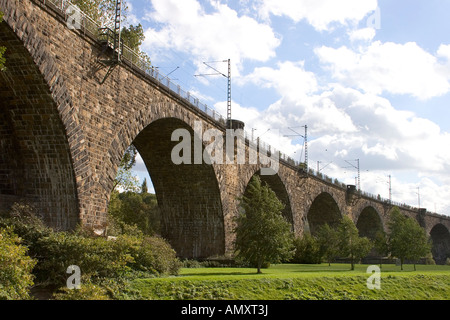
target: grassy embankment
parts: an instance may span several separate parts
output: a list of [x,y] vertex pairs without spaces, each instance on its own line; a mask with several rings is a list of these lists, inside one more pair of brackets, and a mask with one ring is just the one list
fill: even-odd
[[264,300],[321,299],[347,299],[366,300],[370,299],[391,300],[450,300],[450,266],[417,265],[417,272],[412,265],[405,265],[402,272],[399,266],[391,265],[383,265],[381,271],[381,290],[367,289],[367,280],[371,274],[366,273],[368,265],[356,265],[354,271],[350,271],[349,264],[325,264],[315,265],[281,264],[263,270],[263,274],[256,274],[255,269],[247,268],[183,268],[179,276],[175,277],[144,279],[135,280],[132,284],[133,288],[139,291],[144,299],[209,299]]

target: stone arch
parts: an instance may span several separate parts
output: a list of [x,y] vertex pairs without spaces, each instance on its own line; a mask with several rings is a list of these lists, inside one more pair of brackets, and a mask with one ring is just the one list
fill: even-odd
[[434,225],[430,232],[430,236],[432,241],[432,252],[434,260],[438,264],[445,264],[447,258],[450,258],[450,232],[443,224],[439,223]]
[[248,180],[243,195],[245,195],[247,191],[247,187],[253,176],[258,176],[262,182],[267,184],[275,193],[278,198],[285,206],[282,212],[283,217],[291,224],[292,230],[294,229],[294,219],[292,210],[290,197],[285,184],[281,178],[279,174],[269,175],[261,175],[261,171],[259,168]]
[[356,222],[356,226],[358,230],[361,237],[366,237],[374,241],[376,235],[378,231],[383,231],[384,229],[382,220],[377,210],[372,206],[367,206],[359,214]]
[[317,231],[320,226],[327,224],[331,226],[335,226],[340,220],[342,216],[342,214],[337,202],[331,194],[327,192],[322,192],[315,197],[307,213],[307,219],[310,233],[314,235]]
[[81,210],[79,199],[84,196],[82,193],[84,181],[77,182],[75,178],[83,169],[83,165],[87,160],[87,154],[83,147],[84,138],[77,129],[78,125],[70,94],[52,56],[48,53],[45,43],[41,41],[27,15],[11,1],[1,5],[4,16],[4,22],[0,24],[0,46],[8,47],[5,54],[7,70],[0,73],[0,86],[2,90],[2,108],[0,117],[1,135],[0,194],[2,206],[7,206],[20,199],[35,206],[47,224],[53,228],[65,230],[74,228],[80,221]]
[[[109,150],[110,161],[115,161],[108,169],[109,175],[106,185],[111,186],[118,166],[119,154],[125,151],[126,146],[133,144],[137,149],[143,159],[153,183],[161,214],[161,232],[163,237],[167,239],[180,257],[187,258],[205,258],[225,254],[225,235],[221,193],[214,166],[202,161],[202,164],[174,164],[171,159],[171,151],[178,141],[171,141],[171,135],[175,129],[184,129],[189,132],[191,139],[191,148],[192,160],[194,156],[194,137],[197,138],[196,134],[190,124],[194,120],[186,118],[182,115],[155,112],[154,106],[148,106],[130,118],[127,124],[123,126],[117,138],[122,137],[122,140],[114,139]],[[185,112],[180,108],[179,112]]]

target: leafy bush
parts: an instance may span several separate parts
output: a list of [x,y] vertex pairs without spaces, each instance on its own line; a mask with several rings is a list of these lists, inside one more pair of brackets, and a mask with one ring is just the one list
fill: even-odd
[[201,268],[205,267],[202,263],[196,260],[190,259],[186,259],[182,261],[182,267],[185,268]]
[[135,269],[160,274],[169,274],[173,275],[177,274],[182,264],[176,256],[176,252],[171,247],[164,239],[157,237],[144,237],[137,250],[132,254],[135,260],[134,267]]
[[[142,231],[135,226],[123,225],[122,232],[115,237],[105,237],[99,236],[87,229],[80,227],[74,231],[57,232],[45,226],[40,218],[36,215],[31,207],[21,204],[15,204],[7,215],[0,218],[0,228],[13,228],[18,233],[13,240],[9,240],[7,247],[2,247],[1,266],[10,267],[28,261],[24,258],[14,260],[5,253],[17,252],[11,249],[13,243],[17,245],[19,237],[23,239],[23,244],[28,247],[30,256],[36,258],[37,262],[29,263],[28,272],[32,271],[36,281],[41,285],[53,288],[65,287],[69,274],[65,272],[70,265],[76,265],[80,268],[82,277],[86,282],[86,286],[82,291],[60,290],[58,298],[71,298],[99,299],[105,296],[114,297],[117,290],[126,290],[126,279],[132,277],[165,274],[177,274],[182,263],[177,259],[175,252],[164,239],[157,237],[145,237]],[[29,284],[31,279],[22,275],[22,280]],[[3,293],[6,281],[0,282],[0,288]],[[21,247],[20,255],[26,253],[26,247]],[[2,234],[11,235],[2,229]],[[17,268],[16,272],[24,272]],[[116,283],[122,283],[118,288]],[[22,296],[26,296],[24,289]]]
[[100,285],[92,283],[90,279],[85,276],[82,280],[82,284],[79,289],[75,289],[61,288],[58,292],[53,295],[53,298],[57,300],[109,300],[110,298],[106,289]]
[[29,255],[34,258],[39,257],[39,249],[37,246],[38,239],[48,236],[54,231],[50,228],[45,226],[40,216],[37,215],[32,207],[26,204],[20,203],[14,203],[9,212],[0,218],[0,227],[6,228],[4,227],[12,226],[15,234],[17,234],[22,240],[23,245],[29,248]]
[[436,265],[436,263],[431,252],[430,252],[426,255],[425,260],[425,264],[428,265]]
[[36,261],[27,256],[27,248],[21,245],[21,240],[13,231],[13,227],[0,228],[0,299],[29,299],[28,288],[33,285],[33,277],[31,273]]
[[74,233],[66,232],[55,232],[37,241],[40,249],[40,263],[36,266],[36,270],[39,280],[51,284],[60,285],[64,285],[68,276],[66,272],[67,268],[71,265],[75,265],[79,266],[83,275],[88,275],[95,278],[114,277],[119,277],[126,273],[129,269],[127,264],[133,262],[133,258],[130,254],[130,248],[140,245],[138,239],[126,236],[119,237],[113,241],[109,241],[103,237],[87,238]]
[[309,264],[316,264],[321,263],[322,255],[320,248],[320,245],[316,238],[312,236],[308,233],[306,233],[301,237],[294,239],[294,245],[296,249],[292,262],[296,263]]

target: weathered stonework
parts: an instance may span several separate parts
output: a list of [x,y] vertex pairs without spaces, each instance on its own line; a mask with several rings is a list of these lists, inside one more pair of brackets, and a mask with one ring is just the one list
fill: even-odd
[[[105,230],[107,223],[106,213],[115,175],[126,148],[133,143],[141,154],[152,178],[162,213],[163,234],[182,257],[205,257],[233,252],[233,219],[238,213],[238,198],[243,195],[252,176],[261,172],[260,164],[228,164],[174,165],[170,160],[170,152],[176,142],[171,141],[170,136],[173,129],[184,128],[192,133],[196,121],[203,122],[203,131],[213,127],[225,133],[225,125],[214,120],[126,61],[114,69],[109,78],[101,84],[107,69],[99,69],[98,57],[102,49],[94,37],[80,30],[69,30],[61,14],[37,0],[0,0],[0,10],[4,12],[4,21],[0,26],[0,46],[6,46],[7,71],[0,74],[0,209],[5,209],[14,201],[24,199],[36,206],[50,226],[60,229],[70,229],[79,223],[98,230]],[[306,231],[313,231],[321,224],[334,222],[343,215],[351,217],[363,233],[372,236],[374,230],[385,228],[392,205],[363,195],[342,186],[304,173],[282,160],[276,176],[262,176],[286,205],[284,213],[297,236]],[[449,241],[450,218],[401,207],[404,214],[418,220],[437,244],[434,254],[441,259],[449,252]]]

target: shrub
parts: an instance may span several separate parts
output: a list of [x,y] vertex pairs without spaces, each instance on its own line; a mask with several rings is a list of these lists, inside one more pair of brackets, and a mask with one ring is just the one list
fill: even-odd
[[296,249],[292,262],[296,263],[315,264],[321,263],[322,253],[321,255],[320,245],[316,238],[312,236],[308,233],[306,233],[300,238],[296,238],[294,241],[294,245]]
[[27,256],[27,248],[20,244],[21,240],[13,231],[12,226],[7,228],[0,228],[0,299],[29,299],[28,288],[33,285],[33,277],[31,273],[36,261]]
[[37,215],[31,206],[21,203],[14,203],[9,212],[0,218],[0,227],[5,227],[12,226],[15,234],[17,234],[22,240],[22,245],[27,246],[29,250],[28,254],[35,259],[39,256],[39,249],[37,245],[38,239],[49,235],[54,231],[50,228],[45,226],[40,216]]
[[[87,279],[83,290],[77,291],[60,289],[58,299],[100,299],[107,296],[114,298],[121,292],[126,295],[134,295],[126,291],[126,279],[137,276],[145,276],[163,274],[177,274],[182,263],[177,259],[175,252],[164,239],[156,237],[147,237],[136,227],[123,224],[122,233],[111,239],[96,235],[88,229],[80,227],[71,232],[57,232],[45,226],[40,218],[36,215],[31,207],[21,204],[15,204],[8,214],[0,218],[0,228],[14,228],[17,233],[13,239],[8,241],[8,246],[1,246],[0,270],[3,266],[12,269],[1,273],[16,271],[23,275],[15,278],[25,281],[24,288],[29,286],[31,278],[24,276],[25,272],[20,269],[15,270],[12,266],[27,262],[27,269],[30,273],[35,265],[33,272],[36,281],[41,285],[52,288],[65,287],[69,275],[66,271],[70,265],[76,265],[80,268],[82,279]],[[18,245],[19,237],[23,239],[23,244],[30,248],[28,253],[37,260],[32,263],[24,258],[14,259],[5,253],[17,252],[11,249],[12,244]],[[6,296],[5,285],[9,283],[0,278],[0,297]],[[26,247],[21,247],[19,253],[23,255],[26,251]],[[25,288],[20,293],[22,297],[27,297]],[[10,236],[8,232],[2,230],[2,234]]]
[[125,276],[133,270],[154,274],[177,274],[181,264],[177,258],[175,252],[165,240],[156,237],[144,238],[126,235],[120,235],[111,240],[101,237],[88,238],[67,232],[56,232],[38,241],[43,254],[37,267],[36,271],[41,281],[58,285],[64,285],[68,276],[66,272],[68,266],[73,265],[79,266],[83,275],[91,277],[93,281],[106,278],[120,278]]
[[162,274],[169,274],[173,275],[177,274],[182,264],[176,256],[176,252],[171,247],[165,240],[159,237],[144,237],[138,249],[132,253],[135,261],[134,266],[135,269],[143,271],[150,271],[151,273]]
[[436,265],[436,263],[431,252],[427,254],[425,258],[425,264],[428,265]]
[[105,238],[101,237],[90,238],[81,236],[70,232],[54,232],[48,236],[38,240],[41,255],[40,262],[36,267],[36,273],[40,281],[50,284],[60,285],[64,285],[68,276],[66,272],[67,268],[71,265],[75,265],[79,266],[83,275],[87,275],[94,278],[113,277],[119,277],[129,270],[127,264],[133,262],[133,258],[130,254],[130,248],[139,245],[139,240],[136,238],[125,236],[118,237],[117,240],[109,241]]
[[205,267],[202,263],[196,260],[188,259],[186,259],[182,261],[182,267],[185,268],[201,268]]
[[110,298],[106,289],[100,285],[92,283],[90,279],[85,276],[82,280],[82,284],[79,289],[69,289],[66,287],[59,290],[52,296],[56,300],[109,300]]

